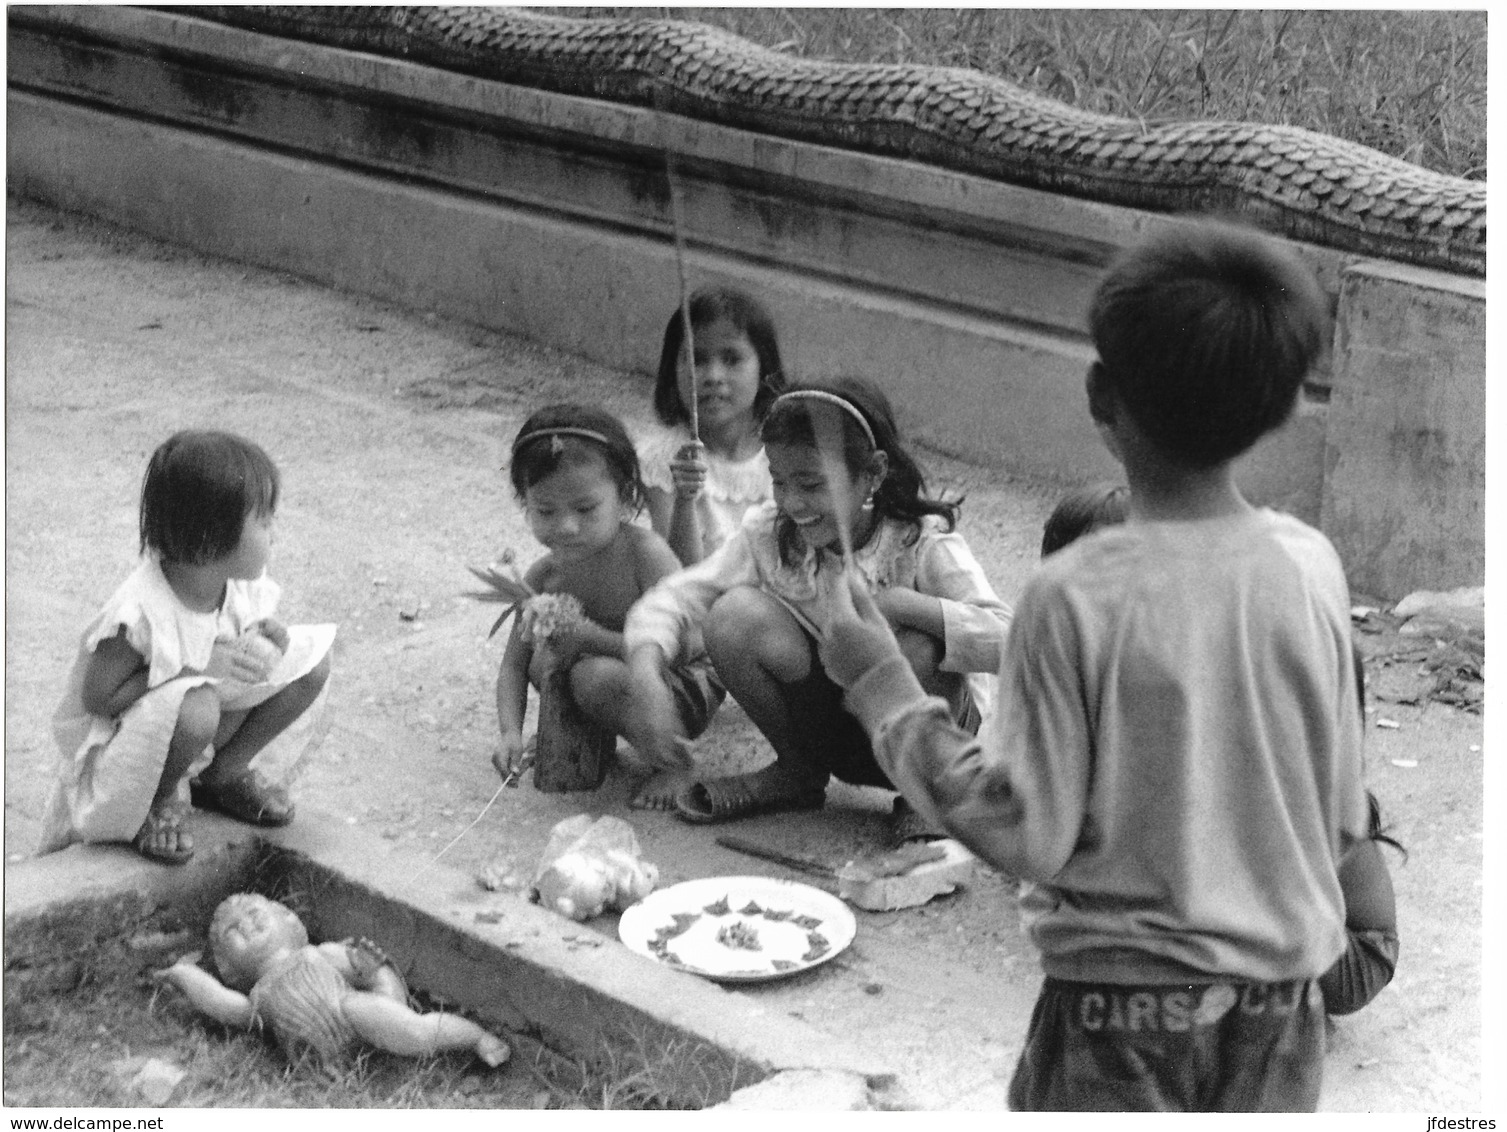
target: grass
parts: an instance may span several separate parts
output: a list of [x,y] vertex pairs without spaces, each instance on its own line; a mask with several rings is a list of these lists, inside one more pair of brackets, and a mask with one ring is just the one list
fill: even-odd
[[6,971],[4,992],[4,1102],[7,1107],[138,1107],[147,1103],[130,1082],[145,1059],[158,1059],[185,1072],[167,1107],[211,1108],[562,1109],[642,1110],[704,1107],[715,1094],[710,1079],[699,1091],[694,1084],[698,1050],[674,1043],[662,1049],[630,1034],[616,1035],[593,1060],[565,1058],[530,1039],[512,1038],[513,1058],[495,1070],[466,1054],[452,1053],[416,1060],[367,1049],[338,1071],[326,1072],[309,1058],[290,1065],[267,1037],[228,1029],[198,1015],[177,992],[152,982],[147,973],[174,956],[133,951],[122,939],[45,967]]
[[467,1055],[453,1054],[413,1060],[371,1050],[361,1053],[339,1072],[327,1074],[309,1060],[289,1065],[269,1040],[259,1035],[229,1030],[198,1016],[179,995],[148,980],[145,970],[162,962],[161,956],[144,957],[119,944],[101,947],[55,987],[13,971],[6,976],[4,1024],[4,1101],[14,1107],[127,1107],[145,1104],[129,1083],[143,1058],[158,1058],[186,1072],[170,1101],[171,1107],[288,1108],[559,1108],[566,1099],[518,1056],[501,1068],[491,1069]]
[[808,59],[965,67],[996,75],[1085,110],[1140,120],[1220,119],[1296,125],[1350,140],[1437,171],[1485,180],[1487,14],[1483,11],[1204,10],[1200,11],[970,8],[582,8],[542,9],[564,15],[684,18],[718,26],[772,49]]

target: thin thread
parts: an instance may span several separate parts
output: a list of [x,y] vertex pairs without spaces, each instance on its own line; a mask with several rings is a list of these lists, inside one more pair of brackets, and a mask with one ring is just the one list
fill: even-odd
[[674,154],[666,151],[666,174],[669,190],[679,284],[681,317],[683,329],[683,345],[690,386],[689,424],[693,440],[699,443],[699,395],[695,370],[693,333],[690,319],[689,290],[679,188],[675,178]]
[[426,872],[447,852],[480,822],[500,795],[509,782],[506,778],[494,794],[474,820],[458,835],[408,880],[410,885]]

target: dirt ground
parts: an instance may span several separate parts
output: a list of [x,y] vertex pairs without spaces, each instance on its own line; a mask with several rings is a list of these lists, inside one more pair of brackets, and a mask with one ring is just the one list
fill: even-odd
[[[5,851],[10,862],[31,853],[55,758],[48,723],[81,628],[135,560],[137,487],[151,449],[177,427],[223,426],[258,439],[280,464],[285,479],[272,571],[283,587],[286,620],[339,622],[335,667],[321,742],[302,766],[295,793],[305,806],[378,833],[420,868],[437,854],[469,874],[498,863],[529,870],[555,821],[582,811],[629,818],[663,884],[709,875],[798,875],[717,847],[711,830],[626,808],[631,778],[617,771],[595,795],[542,795],[527,782],[492,799],[493,683],[503,641],[485,637],[496,609],[467,599],[467,563],[483,564],[511,547],[526,561],[536,553],[500,470],[508,439],[531,408],[563,398],[600,402],[634,424],[647,423],[650,382],[478,328],[328,290],[280,274],[209,260],[93,222],[9,200],[7,233]],[[1482,718],[1441,704],[1378,704],[1368,736],[1369,777],[1410,856],[1391,859],[1400,905],[1402,959],[1395,981],[1369,1009],[1335,1026],[1323,1102],[1326,1111],[1463,1112],[1481,1108]],[[999,1109],[1040,980],[1036,957],[1020,930],[1011,879],[983,872],[965,892],[907,912],[860,915],[857,941],[842,956],[813,972],[740,991],[821,1028],[863,1037],[878,1058],[902,1071],[914,1100],[932,1109]],[[966,492],[963,530],[1006,601],[1018,593],[1035,561],[1040,525],[1058,489],[932,456],[933,486]],[[825,812],[754,819],[726,829],[836,864],[882,843],[890,794],[835,785]],[[769,754],[734,706],[721,712],[700,753],[714,773],[758,764]],[[1377,687],[1413,677],[1373,660]],[[592,925],[612,935],[614,917]]]

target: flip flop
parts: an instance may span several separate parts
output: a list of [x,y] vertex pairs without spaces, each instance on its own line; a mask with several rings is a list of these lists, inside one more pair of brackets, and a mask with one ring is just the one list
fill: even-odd
[[182,830],[186,816],[185,808],[174,801],[155,804],[132,842],[133,848],[141,855],[150,860],[169,865],[182,865],[193,857],[194,849],[191,844],[186,848],[180,843],[178,849],[165,849],[152,844],[153,838],[164,833]]
[[692,824],[709,824],[769,813],[815,810],[824,807],[825,785],[799,781],[776,763],[752,772],[710,780],[689,786],[676,798],[675,809],[678,817]]
[[197,780],[190,783],[191,799],[195,807],[218,811],[243,822],[262,827],[281,827],[291,822],[294,815],[294,806],[285,788],[273,783],[258,771],[252,770],[219,786],[211,787]]

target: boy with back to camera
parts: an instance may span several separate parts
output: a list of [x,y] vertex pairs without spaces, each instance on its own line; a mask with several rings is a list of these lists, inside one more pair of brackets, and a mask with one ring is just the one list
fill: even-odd
[[1232,462],[1287,419],[1326,330],[1326,304],[1311,274],[1285,250],[1249,230],[1192,222],[1151,239],[1116,262],[1094,295],[1089,324],[1099,357],[1086,380],[1091,414],[1129,481],[1129,518],[1047,558],[1025,589],[1002,657],[998,709],[975,741],[948,723],[944,704],[924,697],[866,594],[853,585],[828,626],[823,654],[851,709],[871,730],[877,760],[910,802],[996,867],[1026,879],[1022,915],[1041,954],[1046,977],[1008,1094],[1013,1109],[1246,1111],[1315,1110],[1326,1037],[1320,977],[1345,949],[1345,913],[1336,862],[1368,830],[1347,587],[1338,556],[1324,536],[1294,518],[1247,504],[1232,480]]

